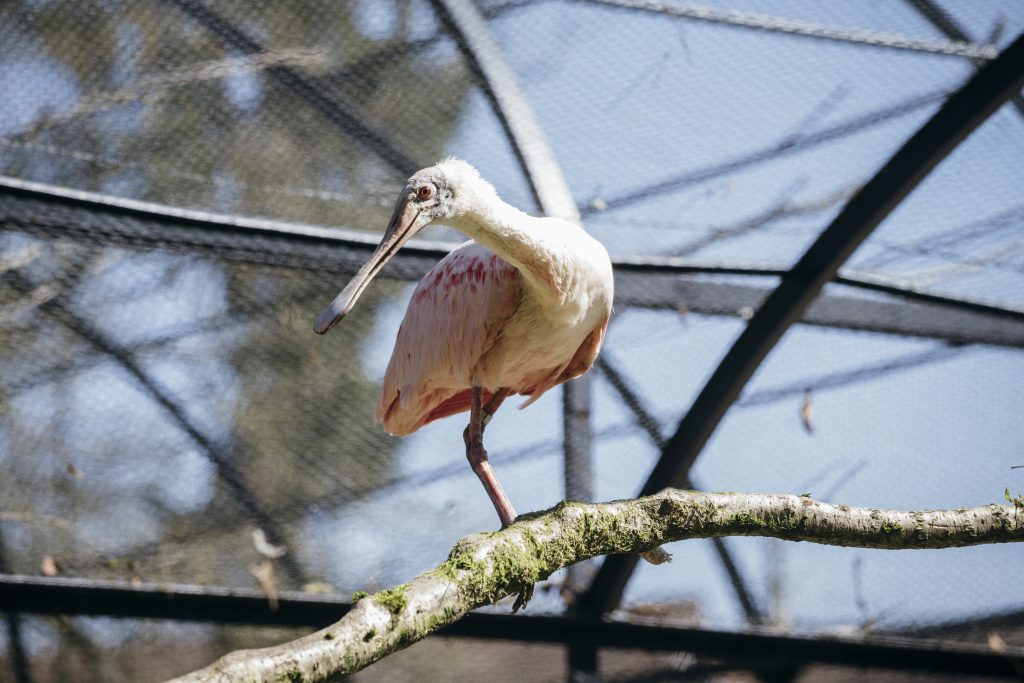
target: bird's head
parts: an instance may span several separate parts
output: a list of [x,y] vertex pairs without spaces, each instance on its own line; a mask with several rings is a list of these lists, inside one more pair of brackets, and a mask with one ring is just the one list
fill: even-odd
[[449,157],[430,167],[420,170],[407,181],[398,198],[396,209],[412,210],[406,207],[415,207],[422,212],[423,222],[420,228],[435,220],[456,219],[497,197],[497,193],[471,164],[453,157]]
[[409,239],[434,220],[459,219],[490,194],[497,196],[492,186],[482,179],[476,169],[466,162],[452,158],[447,158],[430,167],[418,171],[406,182],[398,196],[392,217],[379,245],[366,263],[328,307],[317,318],[313,330],[319,334],[324,334],[340,321],[354,306],[358,298],[369,283],[382,269],[387,262]]

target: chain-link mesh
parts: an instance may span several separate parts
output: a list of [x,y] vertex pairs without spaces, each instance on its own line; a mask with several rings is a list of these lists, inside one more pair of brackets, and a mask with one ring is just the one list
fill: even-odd
[[[397,584],[441,561],[458,537],[496,525],[489,502],[462,456],[462,417],[447,419],[399,441],[372,424],[377,391],[411,287],[440,253],[427,249],[397,258],[341,326],[322,339],[311,333],[311,321],[366,256],[405,177],[448,153],[469,159],[511,204],[536,212],[529,186],[491,100],[428,2],[237,2],[225,0],[11,2],[0,5],[0,174],[9,178],[0,196],[0,566],[7,573],[349,593]],[[554,2],[481,2],[480,8],[555,151],[588,228],[614,255],[661,265],[620,270],[616,310],[593,386],[593,497],[601,500],[635,496],[678,421],[765,294],[855,192],[976,68],[1024,29],[1024,13],[1013,1],[942,6],[970,40],[955,40],[913,2],[654,3],[637,0]],[[890,216],[847,265],[843,275],[1009,309],[1001,316],[954,307],[913,308],[901,299],[833,284],[768,359],[696,464],[693,483],[706,489],[805,493],[845,503],[903,508],[976,506],[1024,489],[1022,382],[1024,109],[1010,101],[972,136]],[[1021,646],[1023,605],[1011,586],[1021,551],[1005,547],[891,553],[737,538],[728,544],[763,621],[785,632],[891,632]],[[234,648],[282,640],[291,631],[102,619],[19,617],[0,636],[9,670],[27,656],[32,680],[158,680]],[[639,568],[621,611],[719,628],[743,627],[749,618],[710,541],[673,546],[673,565]],[[488,451],[518,510],[549,508],[564,496],[562,401],[554,391],[524,413],[506,407],[487,430]],[[565,648],[440,640],[388,662],[366,680],[436,679],[563,680]],[[678,675],[699,665],[690,659],[634,652],[601,658],[608,680]],[[529,607],[534,614],[565,610],[558,573]],[[451,242],[453,232],[432,227],[431,238]]]

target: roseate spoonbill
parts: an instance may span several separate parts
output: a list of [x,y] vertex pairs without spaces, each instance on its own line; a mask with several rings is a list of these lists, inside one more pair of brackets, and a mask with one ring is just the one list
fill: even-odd
[[613,272],[606,249],[579,226],[561,219],[533,217],[502,201],[492,186],[469,164],[451,157],[412,175],[400,192],[393,215],[379,246],[358,273],[316,320],[314,331],[323,335],[348,314],[372,278],[409,238],[434,220],[443,221],[472,239],[453,250],[428,272],[416,287],[399,331],[376,411],[376,419],[392,435],[408,435],[431,421],[469,410],[470,422],[464,433],[468,459],[493,503],[504,527],[517,517],[490,465],[482,441],[484,428],[501,403],[511,394],[528,395],[524,408],[554,386],[585,373],[596,359],[609,319],[613,295]]

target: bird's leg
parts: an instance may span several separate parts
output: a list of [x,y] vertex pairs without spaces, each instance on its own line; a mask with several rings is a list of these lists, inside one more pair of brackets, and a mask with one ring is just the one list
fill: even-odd
[[[467,459],[483,485],[495,508],[504,528],[511,525],[517,515],[503,490],[492,469],[482,442],[483,433],[486,422],[481,389],[473,386],[470,422],[464,434],[467,450]],[[495,403],[495,398],[501,394],[500,390],[488,403],[488,407]],[[506,391],[497,402],[499,405],[507,393]]]
[[[482,443],[484,429],[494,413],[511,391],[507,388],[503,388],[494,393],[486,405],[482,404],[482,390],[478,387],[474,387],[472,393],[471,414],[470,423],[464,433],[467,449],[467,457],[473,470],[480,479],[492,502],[502,523],[502,528],[509,526],[517,515],[493,472]],[[525,607],[534,595],[534,586],[530,584],[523,587],[517,596],[512,609],[513,613]]]
[[[503,402],[510,394],[511,390],[507,388],[502,388],[493,394],[491,398],[487,403],[482,406],[483,414],[481,432],[481,443],[482,441],[482,434],[497,410]],[[470,426],[467,426],[464,431],[464,439],[468,447],[469,442]]]
[[[511,389],[507,388],[501,388],[493,394],[491,398],[482,408],[483,414],[481,432],[481,441],[482,439],[482,434],[498,409],[503,402],[511,393]],[[469,440],[470,425],[464,431],[464,439],[468,446]]]
[[501,388],[493,394],[491,398],[483,407],[483,429],[487,426],[499,407],[512,391],[508,388]]

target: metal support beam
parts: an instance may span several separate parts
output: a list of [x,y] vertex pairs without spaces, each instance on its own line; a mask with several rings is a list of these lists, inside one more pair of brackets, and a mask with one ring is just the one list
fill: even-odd
[[[963,140],[1024,85],[1024,33],[997,58],[983,67],[959,90],[938,111],[847,204],[764,302],[713,374],[673,434],[640,493],[645,496],[666,487],[679,486],[730,406],[739,396],[750,377],[786,331],[807,310],[826,282],[834,278],[839,268],[884,218]],[[616,555],[607,557],[588,593],[581,599],[581,607],[594,617],[616,608],[638,560],[635,555]]]
[[[661,433],[657,419],[653,416],[630,386],[626,378],[615,366],[607,352],[595,361],[598,368],[618,394],[623,402],[634,415],[637,423],[659,450],[663,450],[668,442]],[[764,623],[764,615],[755,600],[747,582],[728,547],[726,539],[717,536],[710,539],[748,624],[758,625]],[[683,483],[683,488],[700,490],[701,486],[688,476]]]
[[[562,616],[533,616],[474,611],[456,623],[438,632],[437,636],[641,649],[646,651],[685,652],[755,670],[774,670],[816,663],[981,676],[1015,677],[1024,668],[1024,649],[1011,647],[998,653],[985,646],[938,640],[860,636],[849,638],[783,635],[756,631],[740,633],[660,624],[594,620]],[[290,592],[279,593],[277,610],[271,610],[265,595],[255,590],[168,585],[133,586],[119,582],[77,579],[0,575],[0,607],[11,612],[56,615],[80,615],[201,622],[322,628],[340,619],[352,605],[339,597]]]
[[[996,313],[985,308],[971,308],[965,299],[956,303],[927,303],[921,300],[901,301],[846,294],[825,290],[806,310],[800,320],[802,324],[940,340],[956,344],[987,344],[1017,348],[1024,347],[1024,311],[1015,315],[1006,310]],[[761,306],[773,290],[767,285],[739,284],[692,278],[656,275],[640,276],[620,274],[616,282],[616,305],[619,310],[629,307],[675,310],[710,315],[747,317]]]
[[[289,266],[352,274],[379,241],[379,235],[362,231],[221,215],[120,198],[0,176],[0,226],[36,235],[77,239],[103,244],[160,248],[176,245],[184,249],[212,252],[221,258],[250,263]],[[907,301],[891,303],[824,293],[805,313],[803,321],[818,325],[942,339],[956,343],[978,343],[1018,346],[1024,326],[1024,311],[981,301],[940,295],[866,277],[837,275],[832,282],[863,290],[885,293]],[[622,257],[612,259],[616,277],[616,307],[634,306],[741,316],[757,308],[769,293],[767,287],[724,283],[707,278],[691,279],[689,275],[780,277],[786,272],[778,268],[730,266],[675,257]],[[390,263],[386,274],[410,279],[419,277],[450,250],[453,244],[413,238]]]
[[[594,501],[592,455],[593,439],[591,424],[591,377],[589,374],[562,385],[563,411],[563,438],[565,499],[589,502]],[[562,589],[563,596],[571,596],[571,600],[587,589],[595,573],[593,559],[571,565],[568,569]]]

